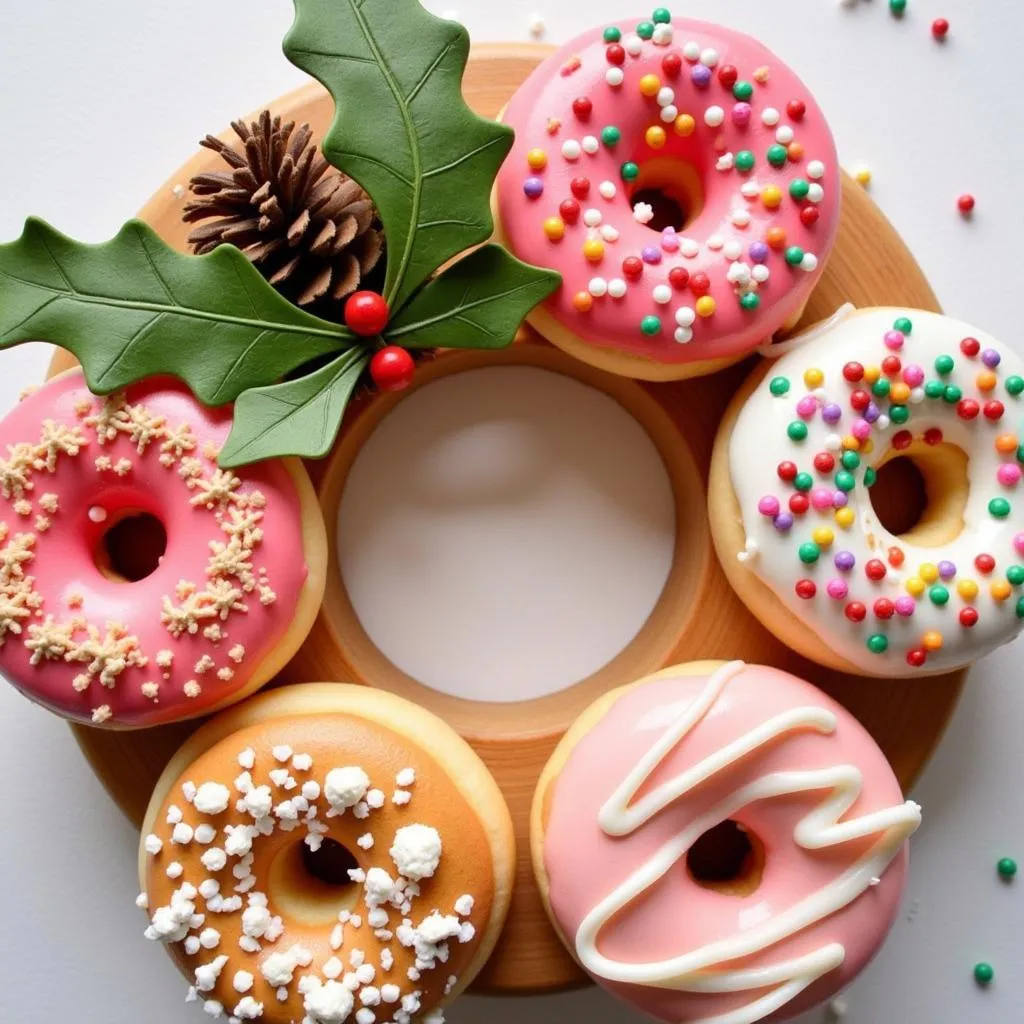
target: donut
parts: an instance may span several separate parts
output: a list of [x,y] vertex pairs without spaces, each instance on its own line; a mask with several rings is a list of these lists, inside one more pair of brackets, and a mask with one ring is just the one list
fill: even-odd
[[362,686],[322,683],[286,687],[262,694],[214,718],[186,743],[165,769],[148,807],[140,850],[140,903],[150,917],[145,937],[164,944],[190,984],[188,996],[213,1016],[275,1024],[406,1023],[413,1017],[440,1022],[436,1010],[470,984],[493,950],[510,902],[515,857],[511,818],[497,785],[474,751],[437,717],[400,698]]
[[496,182],[495,217],[500,238],[520,259],[559,271],[563,286],[529,316],[540,333],[573,355],[606,370],[647,380],[678,379],[711,372],[747,355],[798,318],[823,269],[838,230],[840,178],[834,142],[823,113],[798,77],[759,42],[733,30],[691,19],[675,18],[661,7],[649,21],[600,27],[576,38],[544,61],[513,96],[502,117],[515,131],[515,144]]
[[[846,309],[769,367],[758,370],[736,396],[719,428],[711,468],[708,509],[715,544],[727,577],[751,612],[784,642],[811,659],[845,671],[888,678],[960,669],[1019,634],[1024,613],[1024,499],[1020,494],[1024,448],[1020,448],[1024,363],[1010,349],[968,324],[930,312],[901,309]],[[920,519],[900,523],[885,515],[886,496],[908,460],[916,466],[922,490]],[[898,519],[913,509],[912,493],[897,493]]]
[[898,911],[908,863],[906,841],[920,823],[920,807],[904,799],[885,757],[861,725],[844,709],[811,685],[781,670],[735,662],[701,662],[672,668],[603,696],[582,715],[556,749],[540,780],[533,807],[531,836],[535,871],[553,924],[583,968],[600,984],[632,1006],[668,1024],[740,1024],[787,1019],[827,999],[853,979],[878,951]]
[[179,382],[156,377],[103,399],[90,394],[80,371],[72,369],[25,397],[0,423],[0,571],[0,671],[28,698],[73,721],[109,728],[140,728],[205,714],[252,694],[290,659],[311,628],[323,594],[326,535],[312,486],[299,461],[268,461],[236,472],[217,469],[216,457],[231,428],[230,408],[204,408]]

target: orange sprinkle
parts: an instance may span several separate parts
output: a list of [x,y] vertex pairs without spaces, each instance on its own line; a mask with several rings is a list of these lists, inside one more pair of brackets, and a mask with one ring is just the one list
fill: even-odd
[[772,248],[778,250],[784,248],[786,241],[786,234],[784,229],[776,226],[769,229],[766,235],[766,242]]
[[892,402],[899,404],[903,404],[909,401],[911,390],[908,385],[901,381],[893,384],[890,390],[890,397]]
[[979,390],[985,392],[991,391],[996,387],[998,380],[997,375],[990,370],[983,370],[976,375],[976,384]]
[[580,291],[575,294],[573,298],[573,305],[576,311],[582,313],[586,313],[592,308],[593,302],[592,296],[587,291]]
[[1018,439],[1016,435],[1007,433],[998,435],[995,440],[995,447],[997,451],[1003,454],[1009,454],[1015,452],[1018,446]]
[[787,154],[790,161],[794,162],[798,162],[804,157],[804,148],[799,142],[795,142],[790,143],[787,149]]
[[990,592],[992,597],[996,600],[1001,602],[1009,598],[1011,591],[1011,586],[1007,580],[995,580],[990,585]]
[[935,631],[927,631],[922,638],[922,646],[929,651],[935,651],[941,649],[943,645],[943,638],[941,632]]
[[863,380],[870,385],[878,381],[881,375],[881,369],[876,365],[868,365],[864,371]]

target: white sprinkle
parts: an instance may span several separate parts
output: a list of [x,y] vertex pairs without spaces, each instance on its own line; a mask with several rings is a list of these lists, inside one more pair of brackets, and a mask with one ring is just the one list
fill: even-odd
[[362,801],[369,787],[370,780],[361,767],[349,767],[332,769],[325,778],[324,795],[335,813],[342,813]]
[[359,847],[364,850],[370,850],[374,845],[374,838],[373,834],[368,832],[359,837],[356,842]]
[[693,332],[691,328],[679,327],[674,331],[674,337],[677,343],[681,344],[685,344],[691,341],[693,337]]
[[185,197],[186,191],[184,186],[180,183],[174,185],[171,191],[174,198],[179,200]]
[[623,47],[629,55],[635,57],[641,54],[643,47],[643,41],[637,34],[632,34],[627,36],[623,43]]
[[389,852],[400,874],[413,881],[431,877],[437,869],[442,853],[441,837],[433,827],[420,824],[413,824],[397,829],[392,847]]
[[624,78],[624,73],[622,68],[618,67],[610,67],[605,73],[605,78],[608,85],[614,88],[618,88],[623,84]]
[[608,295],[614,299],[620,299],[626,296],[627,290],[627,285],[624,279],[618,278],[613,278],[608,283]]
[[652,292],[652,297],[655,302],[662,305],[667,304],[672,300],[672,289],[666,283],[655,287]]
[[580,158],[582,151],[581,144],[577,141],[572,139],[567,139],[562,145],[561,151],[563,158],[569,161],[576,161]]
[[667,86],[661,88],[657,94],[656,101],[660,107],[669,106],[675,102],[675,93],[672,88]]
[[767,126],[772,127],[778,124],[780,117],[779,111],[776,108],[768,107],[763,110],[761,117],[762,123]]
[[248,992],[252,989],[254,982],[254,978],[252,974],[244,970],[240,970],[234,975],[233,982],[233,986],[236,991],[241,994]]
[[595,208],[589,208],[584,211],[583,218],[584,224],[588,227],[597,227],[601,222],[603,218],[601,211]]
[[666,46],[672,42],[674,32],[672,24],[659,23],[655,26],[652,41],[655,45]]
[[103,523],[107,518],[108,514],[106,510],[99,506],[93,506],[88,509],[88,518],[95,523]]
[[780,125],[776,132],[776,141],[783,145],[788,145],[793,141],[795,134],[791,127],[787,125]]
[[715,67],[718,63],[719,59],[719,54],[714,48],[705,48],[700,54],[700,62],[705,66],[711,68]]
[[209,950],[217,947],[221,940],[221,935],[215,928],[205,928],[199,936],[199,940],[201,947]]
[[600,227],[599,232],[602,238],[609,243],[613,243],[617,241],[619,237],[619,233],[616,228],[609,224],[604,224]]
[[149,903],[148,895],[145,893],[141,893],[136,897],[135,904],[139,909],[148,909]]
[[751,216],[750,212],[744,209],[737,209],[732,212],[731,218],[733,225],[740,228],[744,228],[750,225],[751,220]]
[[804,256],[800,264],[800,268],[804,271],[809,273],[815,271],[818,266],[818,259],[816,255],[808,252],[804,254]]
[[680,240],[680,251],[685,258],[694,258],[700,253],[700,247],[699,243],[692,239],[688,238],[684,238]]
[[194,840],[201,845],[209,845],[216,837],[217,833],[213,826],[207,823],[203,823],[195,827]]
[[291,758],[293,754],[292,747],[285,745],[277,745],[272,748],[272,755],[277,762],[282,763],[287,763]]
[[713,251],[719,251],[724,247],[725,241],[721,235],[713,234],[707,240],[707,247]]
[[614,183],[608,180],[599,183],[599,192],[602,197],[607,200],[613,199],[617,193],[617,189]]
[[380,987],[381,1000],[385,1003],[392,1004],[398,1002],[401,997],[401,991],[398,985],[392,984],[386,984]]
[[222,813],[228,808],[230,800],[230,791],[226,786],[212,782],[206,782],[199,787],[194,796],[194,806],[199,813],[214,815]]
[[674,105],[670,104],[661,108],[660,114],[660,118],[663,122],[668,123],[674,122],[678,115],[678,108]]
[[295,754],[292,759],[292,766],[296,771],[305,772],[310,770],[313,765],[313,758],[307,753]]
[[760,187],[756,181],[748,181],[743,183],[740,190],[742,195],[749,200],[757,199],[760,194]]
[[464,917],[469,916],[472,912],[475,901],[470,894],[464,894],[455,901],[454,906],[455,912],[459,915]]
[[173,880],[179,878],[183,874],[184,869],[180,862],[174,861],[169,864],[166,869],[167,877]]
[[147,854],[154,856],[160,853],[163,847],[163,840],[158,836],[152,833],[147,835],[144,841],[144,848]]
[[608,289],[606,279],[599,277],[593,277],[588,284],[588,290],[591,295],[598,298],[606,295]]
[[816,204],[820,203],[824,198],[825,193],[823,187],[816,183],[810,183],[807,197],[809,202]]
[[546,25],[544,20],[541,15],[537,13],[532,13],[528,20],[528,27],[531,36],[538,39],[542,38],[546,30]]
[[678,326],[683,327],[691,327],[696,320],[696,314],[694,309],[688,306],[684,306],[677,309],[675,313],[675,319]]
[[734,156],[731,152],[727,152],[718,158],[716,165],[716,169],[724,172],[732,169],[734,165]]
[[239,754],[237,759],[239,764],[243,769],[250,770],[255,766],[255,752],[252,747],[248,747]]
[[698,43],[694,41],[688,41],[683,48],[683,56],[692,63],[698,61],[701,53],[701,49]]
[[739,259],[742,253],[742,246],[737,240],[730,240],[725,245],[723,249],[723,254],[726,259],[733,261]]
[[599,141],[594,135],[586,135],[581,142],[582,151],[590,155],[594,155],[599,151],[600,145]]
[[725,114],[724,109],[720,106],[714,105],[706,109],[704,116],[704,121],[707,126],[712,127],[718,127],[724,122]]
[[820,179],[825,176],[826,169],[825,164],[819,160],[809,161],[807,168],[807,175],[812,179]]
[[188,845],[192,842],[194,835],[194,831],[191,826],[184,822],[178,822],[173,829],[171,839],[172,844],[181,845]]
[[751,272],[752,279],[760,284],[764,283],[770,278],[770,270],[765,264],[755,264]]

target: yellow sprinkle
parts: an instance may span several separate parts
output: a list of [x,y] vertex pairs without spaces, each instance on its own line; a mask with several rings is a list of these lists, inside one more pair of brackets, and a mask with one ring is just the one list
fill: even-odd
[[837,510],[834,515],[835,522],[843,529],[847,529],[853,525],[855,521],[855,515],[852,509],[848,507],[844,507]]
[[995,580],[990,585],[990,592],[992,597],[996,600],[1001,602],[1007,599],[1011,593],[1011,585],[1005,580]]
[[715,313],[717,306],[715,299],[708,294],[699,298],[695,304],[695,309],[698,316],[705,318],[712,316]]
[[978,373],[976,377],[976,385],[978,389],[984,392],[992,391],[996,387],[998,380],[997,375],[990,370],[985,370]]
[[661,87],[660,79],[655,75],[649,74],[643,76],[640,80],[639,85],[641,93],[645,96],[649,97],[653,97],[657,95]]
[[927,583],[933,583],[939,578],[939,571],[935,563],[921,563],[917,574]]
[[680,136],[686,137],[692,134],[695,128],[695,120],[690,114],[681,114],[675,119],[674,126],[675,133]]
[[833,531],[827,527],[817,527],[812,532],[812,538],[817,545],[822,548],[828,548],[833,543],[834,537]]
[[855,180],[863,187],[867,188],[870,184],[872,180],[872,172],[867,166],[862,166],[857,168],[854,174]]
[[907,580],[905,585],[909,594],[916,597],[924,593],[925,587],[924,581],[916,577],[912,577]]
[[583,254],[588,261],[594,263],[600,262],[603,258],[605,250],[604,243],[599,239],[589,239],[584,243],[583,250]]
[[842,438],[841,444],[844,450],[850,450],[855,451],[859,449],[860,441],[852,435],[847,435]]
[[880,367],[876,365],[870,365],[865,368],[863,378],[866,383],[870,385],[875,383],[881,375]]
[[761,197],[764,206],[770,209],[775,209],[779,207],[782,201],[782,191],[776,185],[768,185],[762,190]]
[[975,599],[979,590],[977,583],[973,580],[965,579],[958,582],[957,587],[958,594],[964,601],[971,601]]
[[824,374],[819,368],[810,368],[804,372],[804,381],[807,387],[811,389],[820,387],[824,381]]
[[909,400],[910,394],[910,389],[908,385],[902,382],[893,383],[890,389],[890,398],[893,403],[900,404],[904,404]]
[[527,161],[530,168],[536,171],[543,170],[547,165],[547,156],[545,151],[541,149],[531,149],[527,155]]
[[660,126],[650,126],[645,133],[645,138],[647,143],[651,148],[658,149],[662,148],[666,142],[666,134],[664,129]]
[[875,445],[874,439],[869,437],[864,441],[860,450],[865,454],[869,454],[874,451]]
[[546,236],[552,241],[559,241],[564,237],[565,231],[565,225],[563,221],[560,217],[550,217],[544,220],[543,226]]
[[941,649],[943,645],[943,638],[941,633],[937,631],[927,631],[922,638],[922,646],[929,651],[935,651]]

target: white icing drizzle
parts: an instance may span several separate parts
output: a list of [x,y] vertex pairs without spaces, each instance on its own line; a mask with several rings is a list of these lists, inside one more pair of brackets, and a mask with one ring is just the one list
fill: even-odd
[[[846,952],[840,943],[828,943],[809,954],[770,966],[739,969],[714,969],[733,960],[755,954],[832,915],[857,899],[886,869],[920,823],[920,807],[913,801],[842,821],[862,793],[862,773],[851,764],[826,769],[769,773],[738,789],[667,842],[584,918],[576,934],[576,953],[587,970],[607,980],[696,993],[729,993],[773,989],[741,1008],[693,1022],[697,1024],[754,1024],[786,1004],[811,984],[843,962]],[[675,866],[703,833],[752,803],[793,793],[828,791],[823,800],[795,826],[794,841],[805,850],[824,849],[878,834],[878,843],[830,884],[746,931],[663,961],[625,962],[603,956],[596,944],[603,927]],[[837,728],[835,714],[823,708],[810,706],[791,709],[772,718],[633,802],[637,793],[662,762],[712,708],[729,682],[746,668],[743,662],[735,661],[717,668],[701,693],[630,772],[599,811],[599,824],[608,835],[623,836],[633,833],[689,791],[787,734],[810,730],[827,736]]]

